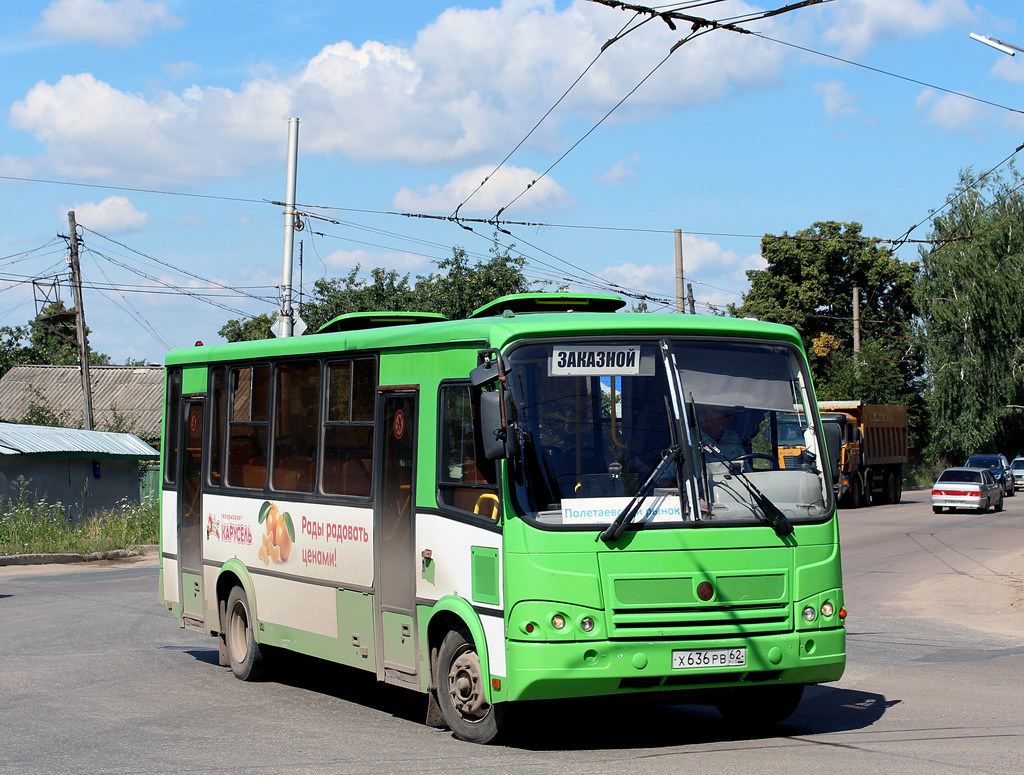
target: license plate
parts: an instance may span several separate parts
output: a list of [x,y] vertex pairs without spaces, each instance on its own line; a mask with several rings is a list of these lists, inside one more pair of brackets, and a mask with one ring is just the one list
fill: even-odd
[[672,655],[672,669],[693,669],[711,667],[741,667],[746,665],[746,650],[744,646],[737,648],[694,650],[673,650]]

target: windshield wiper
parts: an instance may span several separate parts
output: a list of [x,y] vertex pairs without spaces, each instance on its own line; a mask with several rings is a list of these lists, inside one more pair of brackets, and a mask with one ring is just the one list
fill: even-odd
[[765,523],[772,527],[779,537],[785,537],[794,533],[794,529],[792,523],[781,510],[754,485],[742,470],[740,465],[725,457],[715,445],[705,441],[700,441],[700,447],[703,452],[709,452],[725,464],[730,474],[742,484],[760,511],[753,510]]
[[650,474],[616,518],[603,532],[599,534],[599,538],[607,542],[615,541],[621,536],[627,525],[633,521],[654,482],[664,474],[670,463],[675,464],[681,459],[682,451],[676,444],[662,452],[662,457]]

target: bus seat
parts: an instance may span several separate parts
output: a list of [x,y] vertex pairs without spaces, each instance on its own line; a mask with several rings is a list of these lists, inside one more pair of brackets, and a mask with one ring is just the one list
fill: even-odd
[[372,460],[349,460],[344,463],[342,474],[342,492],[349,495],[364,496],[369,496],[371,491],[371,477],[370,472],[372,464]]
[[273,489],[303,492],[312,492],[315,475],[315,462],[312,458],[304,457],[291,457],[276,459],[273,471]]
[[266,485],[266,462],[263,460],[254,460],[243,465],[242,468],[241,486],[250,488],[263,489]]

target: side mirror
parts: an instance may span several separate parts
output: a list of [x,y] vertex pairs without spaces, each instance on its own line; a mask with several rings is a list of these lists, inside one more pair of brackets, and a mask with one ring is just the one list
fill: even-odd
[[833,482],[838,481],[839,473],[839,466],[842,447],[842,427],[836,423],[828,422],[824,422],[823,429],[825,438],[827,455]]
[[484,455],[489,460],[496,460],[509,458],[508,430],[502,426],[501,415],[501,392],[497,391],[483,392],[480,397],[480,421]]

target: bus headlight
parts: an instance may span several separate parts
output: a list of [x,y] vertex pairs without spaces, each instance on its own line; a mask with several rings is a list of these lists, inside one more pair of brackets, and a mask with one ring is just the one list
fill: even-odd
[[580,620],[580,625],[581,629],[585,632],[589,632],[593,631],[595,624],[594,619],[588,616]]
[[551,622],[553,627],[557,630],[564,629],[566,621],[564,616],[560,614],[555,614],[552,618]]
[[829,617],[833,615],[834,611],[834,608],[830,601],[825,601],[822,605],[820,610],[822,617]]
[[813,606],[808,606],[803,609],[802,615],[804,619],[809,622],[814,621],[816,617],[817,613]]

